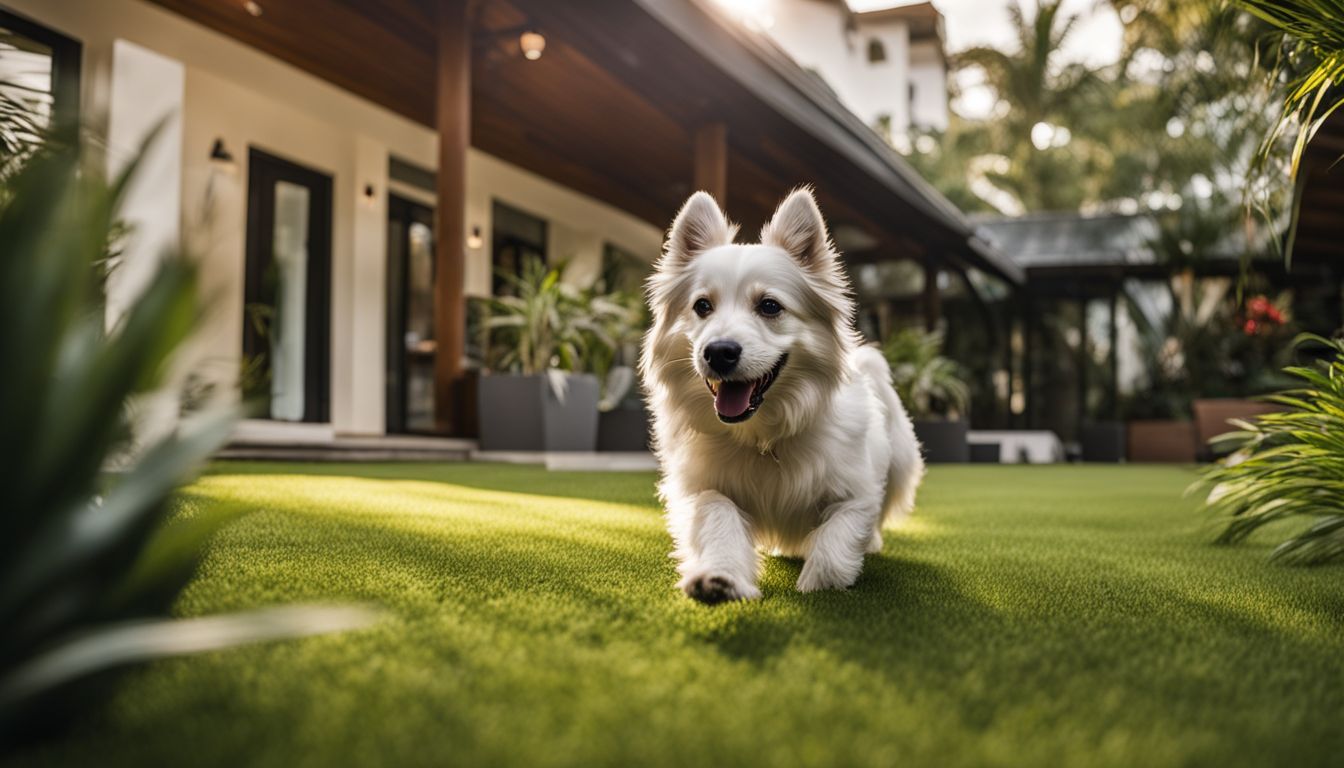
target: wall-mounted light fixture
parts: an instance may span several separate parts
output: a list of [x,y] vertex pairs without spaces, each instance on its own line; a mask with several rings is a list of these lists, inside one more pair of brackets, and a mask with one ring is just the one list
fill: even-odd
[[466,240],[467,247],[474,250],[483,247],[483,242],[482,231],[480,226],[473,226],[471,231]]
[[541,33],[533,29],[527,29],[521,33],[519,40],[519,44],[523,54],[524,58],[530,61],[538,60],[543,54],[546,44],[546,39]]
[[236,170],[236,163],[233,155],[225,146],[222,138],[215,138],[209,157],[211,163],[216,169],[231,173]]
[[245,0],[243,7],[245,11],[254,17],[259,17],[263,14],[264,10],[261,5],[253,0]]

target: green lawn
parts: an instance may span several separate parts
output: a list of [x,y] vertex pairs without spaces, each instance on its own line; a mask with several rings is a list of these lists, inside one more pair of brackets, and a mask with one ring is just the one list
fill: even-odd
[[21,759],[63,765],[795,765],[1338,765],[1344,745],[1344,574],[1339,567],[1297,571],[1265,563],[1268,542],[1229,550],[1208,545],[1210,524],[1182,494],[1192,471],[1157,467],[935,467],[925,482],[916,518],[888,535],[885,553],[868,558],[861,581],[849,592],[800,595],[792,590],[800,563],[774,560],[765,568],[763,601],[705,608],[679,595],[649,474],[562,474],[511,466],[221,464],[192,490],[210,498],[247,501],[259,510],[224,529],[177,609],[184,616],[290,601],[361,600],[385,606],[388,618],[371,629],[155,664],[125,677],[110,705],[64,743]]

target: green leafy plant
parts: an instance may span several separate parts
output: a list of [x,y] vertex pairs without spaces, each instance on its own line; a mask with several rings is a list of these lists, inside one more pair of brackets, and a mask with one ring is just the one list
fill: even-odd
[[211,617],[207,626],[167,618],[172,601],[193,572],[206,538],[239,509],[187,509],[173,491],[230,434],[232,412],[204,413],[178,423],[166,437],[150,442],[134,428],[131,404],[165,385],[169,361],[200,318],[195,265],[180,256],[165,256],[125,315],[106,328],[100,266],[116,230],[116,209],[139,161],[110,183],[82,161],[73,141],[39,146],[0,181],[0,355],[6,369],[0,383],[0,513],[0,713],[0,745],[65,721],[73,705],[89,701],[89,676],[130,662],[354,625],[366,619],[359,611],[305,607]]
[[943,335],[938,332],[926,332],[914,329],[905,329],[893,335],[883,344],[882,351],[892,371],[893,381],[904,406],[913,418],[925,418],[940,413],[954,417],[966,413],[971,395],[958,364],[942,355]]
[[1282,108],[1256,153],[1247,190],[1248,205],[1258,207],[1267,220],[1274,221],[1273,207],[1256,183],[1281,154],[1287,137],[1295,130],[1288,153],[1287,177],[1292,186],[1292,211],[1288,221],[1286,244],[1283,249],[1285,260],[1291,260],[1304,177],[1300,177],[1301,162],[1308,143],[1329,117],[1344,104],[1344,4],[1341,0],[1236,0],[1241,7],[1283,34],[1285,48],[1269,68],[1267,79],[1272,93],[1284,93]]
[[1228,544],[1240,542],[1268,524],[1294,520],[1311,520],[1312,525],[1281,543],[1271,554],[1274,559],[1293,564],[1311,565],[1344,559],[1344,340],[1329,340],[1313,335],[1298,336],[1297,345],[1325,345],[1331,354],[1314,365],[1290,367],[1285,371],[1300,380],[1304,386],[1265,398],[1285,407],[1284,411],[1261,416],[1252,421],[1234,422],[1241,430],[1219,437],[1237,450],[1207,471],[1194,489],[1208,489],[1206,507],[1228,521],[1216,541]]
[[613,352],[639,324],[639,315],[623,297],[582,290],[563,281],[561,268],[547,267],[540,259],[530,259],[525,264],[521,275],[502,274],[515,293],[482,300],[487,311],[480,324],[486,337],[484,357],[487,367],[529,375],[555,370],[574,372],[594,372],[604,361],[611,361]]
[[1262,146],[1262,153],[1272,152],[1278,138],[1296,126],[1297,133],[1293,142],[1290,160],[1290,176],[1296,177],[1306,145],[1327,118],[1344,104],[1344,92],[1338,88],[1344,79],[1344,3],[1339,0],[1237,0],[1241,6],[1287,36],[1292,47],[1290,56],[1306,64],[1306,71],[1290,83],[1279,118]]
[[[1137,359],[1144,373],[1135,393],[1126,400],[1124,411],[1129,418],[1190,419],[1194,400],[1201,398],[1242,398],[1269,394],[1290,383],[1278,370],[1286,363],[1292,335],[1290,323],[1266,297],[1250,297],[1239,304],[1237,283],[1231,278],[1199,277],[1191,270],[1175,273],[1164,285],[1148,284],[1147,289],[1128,284],[1122,295],[1137,333]],[[1277,322],[1247,328],[1253,308],[1260,303],[1272,307]],[[1154,298],[1165,293],[1166,311],[1154,311]],[[1278,297],[1278,302],[1287,305],[1287,297]]]

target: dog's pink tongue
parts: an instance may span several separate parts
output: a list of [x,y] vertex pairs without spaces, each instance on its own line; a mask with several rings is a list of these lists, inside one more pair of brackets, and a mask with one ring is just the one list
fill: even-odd
[[751,382],[725,382],[721,383],[715,399],[715,407],[718,414],[723,417],[734,418],[739,416],[747,411],[753,386]]

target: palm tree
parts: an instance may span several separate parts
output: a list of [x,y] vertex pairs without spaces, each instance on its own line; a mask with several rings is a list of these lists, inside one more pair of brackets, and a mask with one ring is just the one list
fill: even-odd
[[1084,167],[1087,153],[1067,145],[1078,139],[1072,126],[1082,125],[1102,84],[1095,69],[1079,63],[1059,64],[1059,51],[1079,20],[1077,16],[1063,16],[1058,0],[1042,3],[1030,19],[1019,5],[1008,6],[1008,12],[1015,29],[1018,44],[1013,52],[978,46],[956,55],[954,62],[958,68],[975,68],[983,72],[985,85],[994,92],[998,104],[995,116],[981,125],[990,133],[990,145],[1008,161],[1007,168],[994,169],[985,175],[993,185],[1014,196],[1026,210],[1076,209],[1088,196]]

